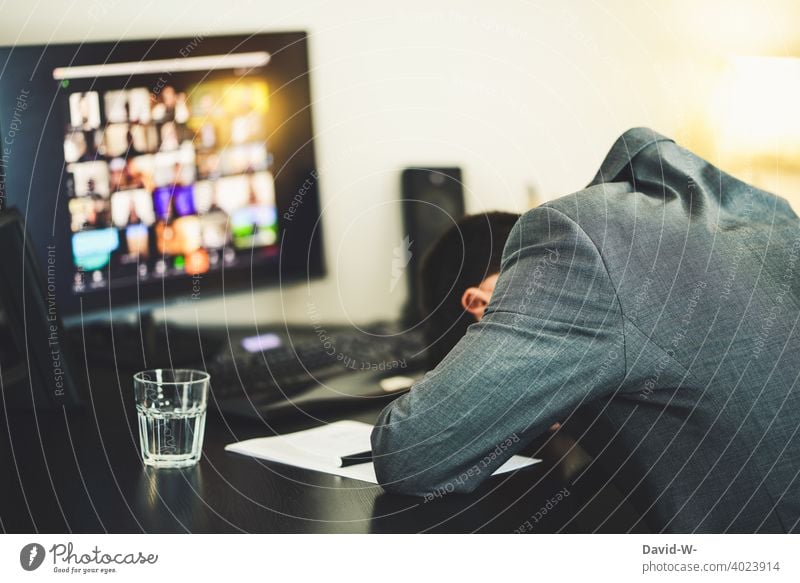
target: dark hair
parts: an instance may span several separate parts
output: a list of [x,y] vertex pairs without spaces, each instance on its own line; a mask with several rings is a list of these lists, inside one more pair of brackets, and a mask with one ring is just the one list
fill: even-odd
[[461,297],[467,288],[479,285],[486,277],[499,272],[503,248],[519,215],[505,212],[490,212],[464,217],[449,229],[431,246],[422,259],[419,282],[420,311],[425,319],[428,344],[428,354],[431,368],[438,364],[464,335],[469,325],[474,322],[474,317],[461,306]]

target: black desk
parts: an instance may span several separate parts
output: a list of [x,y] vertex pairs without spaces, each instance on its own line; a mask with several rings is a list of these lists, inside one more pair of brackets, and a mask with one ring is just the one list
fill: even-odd
[[[379,486],[257,460],[223,451],[226,443],[271,434],[261,422],[209,414],[202,461],[192,469],[156,471],[141,464],[130,372],[97,368],[88,373],[91,384],[87,410],[38,413],[0,410],[0,467],[4,468],[0,498],[0,527],[5,532],[276,532],[280,533],[455,532],[514,532],[565,486],[562,465],[541,464],[507,476],[492,478],[488,484],[469,496],[452,495],[428,503],[420,499],[385,494]],[[624,518],[607,521],[607,509],[615,506],[613,492],[594,497],[590,506],[577,511],[589,497],[574,491],[532,526],[533,532],[587,532],[602,524],[602,531],[628,530]],[[277,420],[271,425],[275,431],[286,432],[312,427],[319,421],[295,417]],[[330,416],[373,422],[380,408],[375,406]]]

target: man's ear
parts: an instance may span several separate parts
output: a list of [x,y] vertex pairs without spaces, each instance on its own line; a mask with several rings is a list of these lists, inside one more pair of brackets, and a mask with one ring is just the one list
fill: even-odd
[[479,321],[483,316],[486,308],[491,298],[491,295],[485,291],[477,287],[470,287],[462,294],[461,303],[463,308],[475,317],[476,321]]

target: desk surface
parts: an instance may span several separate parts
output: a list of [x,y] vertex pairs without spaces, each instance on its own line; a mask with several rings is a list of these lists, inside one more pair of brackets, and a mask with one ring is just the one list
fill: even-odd
[[[528,521],[525,530],[536,532],[611,530],[628,530],[617,518],[609,522],[603,508],[614,507],[606,494],[592,498],[592,504],[580,509],[581,495],[567,496],[543,515],[539,511],[565,486],[559,466],[545,463],[505,476],[492,478],[488,484],[467,496],[451,495],[435,501],[386,494],[376,485],[248,458],[224,451],[224,445],[238,440],[312,427],[321,421],[297,416],[276,420],[268,427],[260,422],[210,413],[207,423],[203,458],[197,467],[179,470],[154,470],[141,464],[130,374],[99,368],[90,372],[91,388],[87,410],[40,413],[0,410],[0,465],[3,469],[0,526],[4,532],[276,532],[280,533],[457,532],[513,532]],[[357,411],[331,413],[325,421],[348,417],[373,423],[381,406],[371,406]]]

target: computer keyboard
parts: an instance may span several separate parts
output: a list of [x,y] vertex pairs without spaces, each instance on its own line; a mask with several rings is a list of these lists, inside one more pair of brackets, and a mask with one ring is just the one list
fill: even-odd
[[421,369],[426,363],[424,334],[417,330],[394,334],[391,324],[372,325],[367,330],[345,329],[326,331],[324,335],[309,330],[304,334],[287,334],[270,348],[247,351],[240,344],[223,350],[208,364],[214,401],[224,411],[226,401],[245,399],[258,409],[289,399],[306,391],[333,377],[363,371],[386,371],[387,375],[400,374]]

